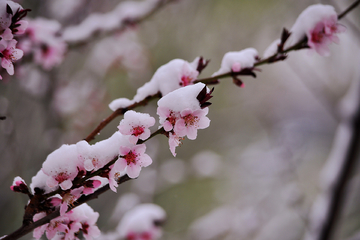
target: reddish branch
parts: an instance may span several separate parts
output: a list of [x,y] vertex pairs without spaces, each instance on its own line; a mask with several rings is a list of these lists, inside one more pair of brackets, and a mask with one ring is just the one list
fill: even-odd
[[146,97],[145,99],[139,102],[133,104],[125,108],[120,108],[115,111],[109,116],[106,119],[102,120],[100,124],[83,140],[85,140],[88,142],[89,142],[95,138],[95,136],[99,134],[101,130],[107,126],[112,120],[119,116],[124,114],[127,111],[135,108],[139,106],[142,106],[147,105],[148,102],[153,99],[162,97],[160,93],[157,93],[157,94]]

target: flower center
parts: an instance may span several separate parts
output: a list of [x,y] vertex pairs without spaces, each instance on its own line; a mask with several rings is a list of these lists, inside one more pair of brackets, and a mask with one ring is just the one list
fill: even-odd
[[177,118],[174,116],[172,110],[166,120],[172,124],[172,126],[174,126],[176,122]]
[[193,78],[189,76],[183,75],[181,78],[180,86],[185,86],[190,85],[191,81],[192,83]]
[[313,32],[311,36],[311,41],[317,43],[321,43],[323,40],[324,36],[324,32],[322,31],[320,32]]
[[187,126],[191,126],[195,125],[198,121],[198,117],[191,114],[189,114],[183,117],[183,118],[185,121],[185,125]]
[[62,172],[58,174],[55,178],[55,179],[58,183],[62,183],[64,181],[68,179],[68,175],[64,172]]
[[130,153],[127,153],[124,157],[125,161],[126,159],[127,165],[128,165],[132,164],[130,163],[136,164],[136,160],[138,155],[131,151],[128,152]]
[[136,126],[138,127],[133,127],[133,130],[132,135],[137,136],[142,135],[140,134],[144,133],[144,127],[140,126]]

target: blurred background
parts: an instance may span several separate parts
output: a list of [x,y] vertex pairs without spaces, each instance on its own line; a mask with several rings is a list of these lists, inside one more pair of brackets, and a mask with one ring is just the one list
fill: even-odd
[[[338,104],[349,88],[352,81],[360,80],[360,9],[356,9],[340,22],[347,27],[346,33],[340,35],[340,45],[331,44],[331,57],[322,57],[305,50],[291,53],[286,61],[260,67],[257,79],[243,77],[246,88],[237,88],[230,79],[224,79],[215,88],[209,113],[210,128],[198,131],[198,138],[193,141],[186,139],[178,149],[176,159],[170,154],[166,137],[159,136],[148,142],[147,151],[154,161],[152,165],[143,169],[138,179],[127,182],[119,187],[117,194],[109,191],[88,204],[101,214],[97,224],[104,233],[114,231],[123,214],[137,204],[152,202],[164,208],[168,215],[162,239],[171,240],[189,239],[200,240],[225,239],[261,240],[266,239],[293,240],[302,238],[306,230],[312,205],[319,191],[319,177],[332,147],[335,130],[339,123]],[[86,137],[111,112],[107,105],[114,99],[121,97],[132,98],[138,88],[150,79],[157,68],[175,58],[191,61],[200,55],[212,61],[199,77],[208,77],[219,68],[223,55],[229,51],[238,51],[248,47],[255,47],[261,56],[270,43],[279,38],[283,27],[290,28],[302,10],[314,3],[332,4],[339,13],[353,1],[275,0],[177,0],[167,5],[143,22],[120,32],[94,39],[83,45],[70,45],[65,57],[59,66],[46,70],[26,59],[14,66],[18,73],[0,83],[0,114],[8,118],[0,123],[0,236],[7,234],[21,226],[23,210],[28,198],[9,190],[15,176],[20,176],[29,184],[48,154],[64,143],[74,143]],[[110,12],[121,0],[53,0],[49,1],[19,1],[23,7],[32,9],[28,18],[42,17],[59,21],[65,27],[80,24],[89,14]],[[341,221],[336,228],[334,239],[350,239],[360,231],[360,172],[357,166],[352,176]],[[116,130],[120,117],[105,128],[95,140],[107,139]],[[156,100],[137,110],[156,116]],[[32,239],[31,234],[22,239]]]

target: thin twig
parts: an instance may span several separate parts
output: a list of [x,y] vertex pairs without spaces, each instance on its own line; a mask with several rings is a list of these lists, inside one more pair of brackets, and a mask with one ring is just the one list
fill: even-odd
[[106,127],[109,123],[117,117],[124,114],[127,111],[135,108],[139,106],[143,106],[147,104],[150,100],[161,97],[161,95],[162,94],[158,93],[157,94],[146,97],[145,99],[139,102],[133,104],[129,106],[124,108],[120,108],[115,111],[109,116],[106,119],[102,120],[100,124],[84,139],[85,141],[89,142],[96,138],[94,137],[99,134],[102,129]]

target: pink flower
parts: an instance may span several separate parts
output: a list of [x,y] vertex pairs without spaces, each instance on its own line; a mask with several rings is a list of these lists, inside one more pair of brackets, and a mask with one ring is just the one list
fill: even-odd
[[159,115],[160,119],[160,125],[161,123],[165,131],[171,131],[175,125],[176,122],[179,117],[179,113],[173,111],[168,108],[160,106],[157,109],[157,114]]
[[187,86],[193,83],[194,80],[196,80],[199,74],[199,72],[198,71],[194,69],[192,65],[186,62],[184,62],[183,66],[181,71],[180,86]]
[[120,147],[120,152],[119,150],[120,157],[116,163],[114,163],[124,170],[126,166],[126,171],[127,173],[130,178],[134,178],[138,177],[141,169],[141,167],[145,167],[149,166],[152,162],[152,160],[146,153],[145,155],[146,145],[144,144],[139,144],[141,145],[137,145],[130,147],[126,147],[124,146]]
[[[35,229],[33,233],[33,237],[39,240],[46,230],[46,236],[48,239],[52,239],[56,234],[58,232],[64,232],[69,230],[67,223],[69,222],[69,218],[66,216],[60,216],[50,221],[50,223],[46,224],[43,225]],[[35,214],[33,218],[34,223],[35,222],[41,219],[46,216],[46,212],[40,212],[42,213]]]
[[176,156],[175,148],[180,145],[181,145],[181,141],[185,138],[180,137],[173,132],[170,132],[169,135],[169,148],[174,157]]
[[120,132],[121,133],[125,135],[130,135],[129,141],[133,144],[137,143],[138,139],[144,140],[150,137],[151,131],[150,133],[149,127],[153,126],[155,123],[155,119],[148,114],[135,112],[136,111],[129,110],[131,111],[127,111],[124,115],[124,119],[123,120],[122,119],[118,128]]
[[11,30],[10,28],[6,28],[4,32],[1,34],[1,38],[4,40],[5,40],[9,41],[13,39],[13,35]]
[[180,138],[186,136],[190,139],[192,140],[196,139],[197,135],[197,129],[202,129],[207,128],[210,124],[210,120],[206,116],[208,113],[208,108],[203,108],[205,109],[200,109],[193,111],[191,109],[187,109],[183,110],[180,114],[181,118],[177,121],[176,122],[174,130]]
[[14,69],[13,62],[19,59],[23,56],[23,51],[19,49],[16,49],[16,45],[17,41],[13,39],[12,40],[6,43],[3,41],[1,42],[0,47],[1,65],[4,69],[6,69],[9,75],[13,75],[14,73]]
[[97,237],[101,234],[99,229],[96,225],[97,220],[99,216],[99,213],[95,212],[94,211],[89,205],[85,204],[84,204],[79,207],[81,208],[77,208],[78,212],[80,209],[83,213],[83,217],[78,220],[81,224],[81,228],[83,232],[83,234],[86,240],[92,240],[92,239]]
[[308,43],[309,47],[313,49],[319,54],[323,56],[328,56],[330,55],[330,51],[328,46],[333,42],[335,43],[339,43],[339,39],[336,35],[337,33],[341,33],[345,31],[345,27],[337,23],[337,15],[333,15],[328,18],[326,18],[316,24],[314,28],[307,32]]
[[79,163],[77,150],[76,145],[62,145],[60,148],[49,154],[42,166],[42,171],[50,177],[46,180],[48,187],[52,188],[59,185],[64,190],[70,189],[72,185],[72,180],[77,176],[78,172],[78,167]]
[[187,86],[173,91],[161,98],[158,102],[157,114],[159,115],[159,122],[167,133],[169,138],[169,147],[172,154],[176,157],[175,148],[181,144],[181,140],[186,136],[191,140],[197,139],[197,129],[203,129],[208,127],[211,121],[206,116],[208,113],[208,106],[212,103],[206,102],[211,98],[212,89],[211,91],[202,83],[198,83],[196,84]]
[[142,167],[146,167],[150,165],[152,163],[152,159],[146,154],[145,155],[146,146],[145,144],[141,144],[139,145],[135,145],[130,147],[126,146],[121,146],[119,152],[120,156],[118,160],[116,161],[112,170],[114,170],[114,169],[119,172],[126,170],[127,175],[131,178],[137,178],[139,175]]
[[67,50],[67,46],[65,42],[58,33],[61,29],[60,23],[54,20],[50,20],[42,18],[38,18],[36,19],[30,20],[26,23],[22,21],[19,21],[20,25],[17,29],[18,32],[23,32],[24,30],[27,35],[29,37],[23,40],[25,49],[29,49],[33,52],[34,60],[37,64],[41,65],[45,70],[49,70],[54,67],[61,63]]
[[63,41],[59,40],[55,40],[53,41],[49,42],[42,45],[34,50],[34,61],[38,64],[42,66],[45,70],[49,70],[54,67],[59,65],[63,60],[65,53],[66,49],[66,45]]
[[67,211],[69,206],[72,206],[73,204],[81,195],[83,193],[84,187],[79,187],[81,188],[74,189],[62,196],[62,199],[55,197],[54,196],[51,200],[51,202],[53,206],[57,206],[60,205],[60,216],[64,216]]
[[89,179],[91,180],[86,181],[84,185],[84,188],[83,193],[87,195],[90,194],[92,194],[95,190],[101,186],[101,181],[99,180],[93,179]]

